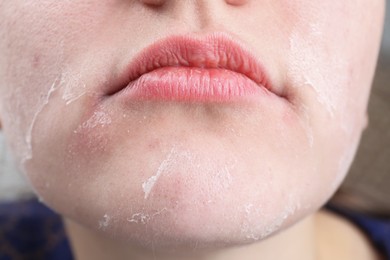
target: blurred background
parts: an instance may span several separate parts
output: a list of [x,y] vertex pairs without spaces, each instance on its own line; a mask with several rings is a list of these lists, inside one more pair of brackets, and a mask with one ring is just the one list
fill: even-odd
[[[384,36],[376,76],[374,82],[373,89],[369,105],[369,115],[370,125],[364,133],[360,147],[349,174],[340,189],[333,198],[333,203],[377,215],[381,215],[390,216],[390,5],[387,5],[387,12]],[[10,161],[12,161],[4,146],[4,138],[0,131],[0,201],[13,200],[19,198],[27,198],[32,196],[32,194],[22,175],[21,176]]]

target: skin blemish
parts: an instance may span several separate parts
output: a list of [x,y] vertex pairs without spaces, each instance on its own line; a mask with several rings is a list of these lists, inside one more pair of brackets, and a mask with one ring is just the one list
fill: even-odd
[[41,63],[41,55],[39,54],[34,54],[33,56],[32,63],[32,67],[35,69],[39,68],[39,67]]

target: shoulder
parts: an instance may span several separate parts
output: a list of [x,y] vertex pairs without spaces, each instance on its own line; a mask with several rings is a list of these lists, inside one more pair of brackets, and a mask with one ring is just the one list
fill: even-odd
[[346,219],[330,211],[322,210],[316,215],[317,232],[319,243],[319,250],[324,259],[343,259],[366,260],[374,260],[381,259],[379,255],[369,239],[358,227]]

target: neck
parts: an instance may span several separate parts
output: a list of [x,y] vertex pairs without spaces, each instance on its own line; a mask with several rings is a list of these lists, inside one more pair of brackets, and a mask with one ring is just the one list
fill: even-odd
[[[286,230],[267,239],[250,245],[220,250],[200,256],[188,255],[179,257],[183,260],[196,259],[214,260],[219,259],[270,259],[309,260],[318,259],[317,252],[317,238],[315,226],[316,226],[315,215],[313,215]],[[137,259],[141,260],[164,259],[176,259],[171,256],[169,258],[158,254],[157,252],[147,252],[138,250],[128,245],[123,245],[116,241],[111,240],[83,227],[69,219],[65,219],[65,224],[72,246],[75,259],[79,260],[94,259],[98,260],[103,259]]]

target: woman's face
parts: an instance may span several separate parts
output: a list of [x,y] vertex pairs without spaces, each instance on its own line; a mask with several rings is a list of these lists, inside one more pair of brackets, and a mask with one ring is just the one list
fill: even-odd
[[[213,247],[246,243],[262,239],[293,224],[318,209],[331,195],[346,174],[366,123],[366,109],[379,46],[385,0],[281,0],[277,1],[251,0],[176,1],[54,0],[0,0],[0,119],[10,147],[41,200],[63,215],[88,227],[139,246],[161,248],[184,246]],[[236,43],[248,50],[262,65],[267,76],[263,85],[272,86],[267,92],[261,84],[254,92],[246,91],[243,98],[193,100],[131,95],[131,90],[112,92],[120,84],[126,86],[126,70],[145,48],[172,35],[192,39],[181,45],[173,37],[172,44],[189,55],[180,65],[190,62],[185,70],[209,75],[221,73],[211,79],[223,85],[229,73],[225,70],[212,71],[204,61],[224,54],[198,51],[190,44],[209,44],[208,48],[225,41]],[[184,68],[170,68],[166,73],[183,88],[190,88],[201,91],[209,85],[203,81],[194,87],[191,80],[179,80]],[[139,86],[160,86],[165,74],[163,69],[158,78],[146,75]],[[157,45],[154,53],[178,56],[169,48]],[[236,63],[235,57],[226,51],[227,63]],[[242,82],[249,79],[241,75]]]

